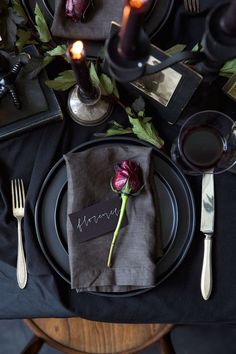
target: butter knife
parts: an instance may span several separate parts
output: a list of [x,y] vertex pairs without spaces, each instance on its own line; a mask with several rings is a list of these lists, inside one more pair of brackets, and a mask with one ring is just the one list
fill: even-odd
[[207,300],[210,296],[212,289],[212,238],[214,231],[214,219],[215,209],[214,186],[214,175],[213,171],[207,171],[207,173],[204,173],[202,177],[202,190],[201,213],[201,220],[200,231],[205,235],[204,244],[204,252],[202,268],[201,279],[201,292],[204,299]]

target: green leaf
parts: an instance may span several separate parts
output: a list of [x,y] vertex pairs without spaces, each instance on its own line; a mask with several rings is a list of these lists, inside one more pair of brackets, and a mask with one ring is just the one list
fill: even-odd
[[58,77],[57,77],[53,80],[47,80],[46,82],[47,86],[55,90],[64,91],[70,88],[74,85],[76,84],[76,79],[72,70],[67,70],[62,72],[61,72]]
[[49,56],[61,56],[65,55],[67,50],[66,45],[59,45],[57,46],[53,49],[46,52]]
[[91,78],[94,83],[98,86],[100,86],[100,81],[98,76],[96,70],[95,66],[93,62],[90,62],[90,68],[89,66],[90,76]]
[[43,60],[43,67],[45,67],[52,62],[55,58],[55,57],[48,55],[44,57]]
[[116,121],[113,120],[109,122],[111,124],[116,127],[120,128],[124,128],[123,125],[122,125]]
[[113,92],[114,96],[116,96],[119,100],[120,97],[119,92],[117,88],[116,82],[113,78],[112,82],[113,84]]
[[102,75],[98,76],[95,66],[93,62],[90,62],[90,66],[89,68],[90,72],[90,76],[93,82],[100,87],[102,95],[107,95],[114,94],[118,99],[119,97],[119,93],[116,84],[115,80],[110,78],[105,74],[100,74]]
[[46,54],[44,58],[44,67],[45,67],[50,63],[53,61],[56,56],[60,56],[64,58],[65,60],[69,62],[69,60],[66,55],[67,48],[66,45],[59,45],[57,46],[51,50],[46,51]]
[[113,120],[113,121],[109,122],[112,124],[111,128],[110,128],[105,132],[105,136],[109,137],[110,136],[119,135],[128,134],[132,134],[132,128],[130,127],[125,128],[124,126],[117,122]]
[[130,107],[126,107],[126,111],[127,115],[131,115],[132,117],[133,113]]
[[19,0],[12,0],[12,5],[14,10],[24,19],[25,23],[28,21],[27,16]]
[[221,69],[219,73],[219,75],[223,76],[230,77],[235,73],[236,73],[236,58],[235,58],[231,60],[226,62],[222,68]]
[[26,44],[30,44],[29,43],[31,35],[31,32],[30,31],[26,31],[22,29],[18,28],[17,35],[18,38],[16,42],[16,45],[20,53],[22,49],[22,47],[23,49]]
[[178,53],[183,51],[186,47],[186,45],[184,44],[177,44],[172,47],[166,50],[165,52],[167,55],[172,56]]
[[113,84],[112,80],[106,75],[105,74],[101,74],[99,77],[100,82],[103,90],[102,94],[107,95],[111,95],[113,92],[114,87]]
[[144,118],[145,112],[144,111],[140,111],[139,113],[138,111],[138,117]]
[[37,3],[36,2],[35,11],[35,16],[36,28],[38,32],[41,42],[45,43],[49,42],[52,38],[46,22],[40,9]]
[[193,52],[198,52],[198,51],[202,52],[203,50],[203,49],[200,43],[197,43],[192,49]]
[[152,117],[144,117],[143,119],[143,123],[146,123],[151,121],[152,119]]
[[160,138],[152,122],[143,122],[141,118],[134,118],[129,115],[129,120],[131,124],[133,127],[133,133],[140,139],[146,141],[155,146],[158,148],[160,148],[164,145],[164,141]]
[[106,131],[105,136],[108,137],[112,136],[117,135],[132,134],[132,128],[122,128],[124,129],[120,128],[121,129],[117,128],[110,128]]

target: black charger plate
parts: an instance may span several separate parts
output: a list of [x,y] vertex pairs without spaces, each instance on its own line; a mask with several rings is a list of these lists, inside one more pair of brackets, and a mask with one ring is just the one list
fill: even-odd
[[[184,176],[170,159],[164,154],[157,149],[153,147],[154,161],[155,159],[156,180],[157,191],[159,198],[161,214],[161,222],[164,250],[163,256],[158,260],[156,271],[157,280],[156,285],[158,285],[171,274],[180,265],[184,258],[192,240],[195,226],[195,211],[193,197],[189,186]],[[42,250],[47,260],[53,268],[66,282],[70,283],[69,259],[67,251],[66,228],[66,183],[67,181],[66,168],[63,157],[56,163],[47,176],[42,186],[36,203],[35,214],[35,221],[38,240]],[[128,145],[147,146],[151,146],[136,139],[128,138],[106,138],[92,141],[81,145],[72,150],[75,152],[83,151],[91,147],[124,144]],[[123,293],[92,293],[97,295],[115,297],[134,296],[149,290],[150,289],[140,289],[140,290]]]

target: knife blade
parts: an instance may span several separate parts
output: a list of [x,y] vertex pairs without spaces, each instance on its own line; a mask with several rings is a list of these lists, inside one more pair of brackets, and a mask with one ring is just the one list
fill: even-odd
[[212,238],[214,231],[215,208],[214,185],[214,175],[213,171],[208,171],[202,175],[202,190],[201,213],[201,218],[200,231],[205,235],[204,244],[204,251],[202,268],[201,279],[201,290],[203,298],[206,300],[210,297],[212,289]]

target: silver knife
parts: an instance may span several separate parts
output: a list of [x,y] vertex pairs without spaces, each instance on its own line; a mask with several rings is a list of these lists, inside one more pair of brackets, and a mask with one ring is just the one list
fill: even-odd
[[202,268],[201,279],[201,290],[203,298],[206,300],[209,298],[212,290],[212,238],[214,231],[214,221],[215,209],[214,186],[214,175],[213,170],[207,172],[203,174],[202,179],[202,191],[201,214],[201,220],[200,231],[205,235],[204,244],[204,252]]

